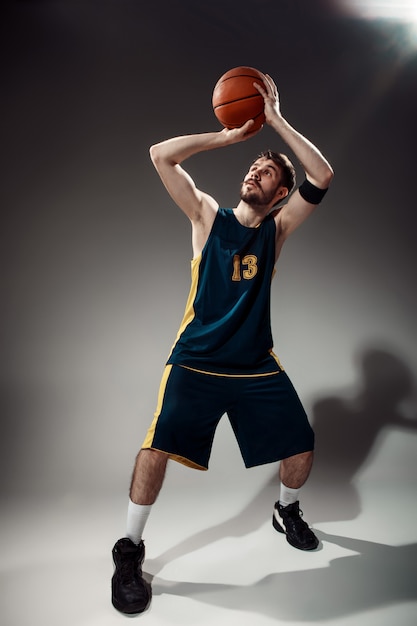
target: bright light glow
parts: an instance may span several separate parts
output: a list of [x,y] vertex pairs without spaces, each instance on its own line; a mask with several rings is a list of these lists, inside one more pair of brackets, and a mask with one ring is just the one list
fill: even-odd
[[417,0],[341,0],[340,4],[349,12],[368,19],[383,19],[404,22],[417,22]]
[[403,33],[403,50],[417,49],[417,0],[338,0],[338,5],[343,11],[349,15],[358,17],[372,21],[384,21],[399,25],[402,29]]

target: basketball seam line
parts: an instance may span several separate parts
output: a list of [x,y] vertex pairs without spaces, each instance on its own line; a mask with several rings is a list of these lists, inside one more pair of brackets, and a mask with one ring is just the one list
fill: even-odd
[[223,106],[244,100],[246,100],[260,97],[261,98],[263,97],[259,94],[253,94],[251,95],[237,98],[233,100],[229,100],[221,103],[214,106],[215,109]]

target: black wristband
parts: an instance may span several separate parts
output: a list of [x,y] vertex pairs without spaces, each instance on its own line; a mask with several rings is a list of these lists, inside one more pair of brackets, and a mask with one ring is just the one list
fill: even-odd
[[323,198],[327,191],[327,189],[321,189],[316,186],[306,179],[305,179],[303,183],[298,188],[299,192],[303,199],[312,204],[319,204]]

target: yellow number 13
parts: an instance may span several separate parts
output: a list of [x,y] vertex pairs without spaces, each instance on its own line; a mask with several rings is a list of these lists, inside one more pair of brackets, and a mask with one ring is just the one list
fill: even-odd
[[[240,281],[242,277],[247,280],[252,279],[256,275],[258,270],[257,261],[257,257],[254,255],[245,255],[242,260],[239,255],[234,255],[233,260],[233,270],[232,281]],[[246,265],[246,270],[241,268]]]

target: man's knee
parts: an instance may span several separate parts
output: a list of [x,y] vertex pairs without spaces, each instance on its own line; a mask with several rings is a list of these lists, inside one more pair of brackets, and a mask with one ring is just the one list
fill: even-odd
[[142,460],[146,462],[151,463],[158,466],[160,465],[164,465],[168,462],[168,457],[167,453],[151,448],[142,448],[139,452],[137,457],[138,463]]
[[312,450],[296,454],[288,457],[282,460],[282,463],[287,464],[303,464],[312,460],[314,453]]
[[302,486],[308,478],[313,463],[314,451],[308,451],[291,456],[281,461],[280,472],[281,479],[284,484],[289,487],[298,488]]
[[130,499],[137,504],[149,505],[154,503],[159,493],[164,479],[168,455],[165,453],[151,449],[142,449],[138,454],[132,478],[130,490]]

